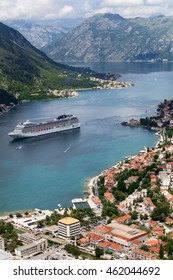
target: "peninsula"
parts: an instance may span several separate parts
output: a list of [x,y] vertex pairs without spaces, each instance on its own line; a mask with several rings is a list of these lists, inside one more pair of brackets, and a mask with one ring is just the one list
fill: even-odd
[[165,98],[164,102],[161,102],[158,106],[156,111],[156,115],[151,117],[141,118],[139,119],[141,120],[134,119],[130,119],[130,120],[126,122],[122,122],[122,125],[129,126],[140,126],[151,130],[158,131],[159,131],[167,129],[167,133],[169,133],[169,129],[173,129],[173,100],[166,100]]

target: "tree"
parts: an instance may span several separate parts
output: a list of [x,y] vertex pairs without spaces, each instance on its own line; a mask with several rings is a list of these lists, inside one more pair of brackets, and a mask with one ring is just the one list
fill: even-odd
[[118,180],[117,188],[119,191],[126,192],[127,190],[126,189],[126,185],[123,179],[119,179],[121,180]]
[[138,217],[138,212],[137,211],[133,211],[132,213],[131,211],[131,216],[133,220],[136,220]]
[[44,220],[39,220],[37,223],[37,227],[40,228],[42,228],[44,225]]
[[70,244],[66,244],[64,247],[65,250],[71,254],[77,257],[80,255],[80,252],[78,247],[74,245]]
[[140,249],[148,252],[149,250],[148,246],[146,244],[142,244],[144,245],[141,245]]
[[16,217],[19,218],[23,217],[22,216],[22,214],[20,213],[16,213]]
[[164,202],[159,202],[155,208],[154,209],[151,215],[151,218],[154,220],[159,220],[163,222],[164,222],[166,217],[169,215],[170,211],[170,206],[168,202],[162,201]]
[[103,249],[97,247],[95,250],[95,256],[99,258],[100,258],[100,255],[101,257],[104,253]]
[[113,194],[116,199],[117,202],[121,202],[122,201],[126,198],[126,194],[124,192],[120,191],[115,188],[113,188]]
[[164,255],[164,253],[162,243],[160,244],[159,257],[161,259],[163,259]]
[[51,218],[47,215],[46,214],[45,223],[46,225],[50,225],[51,223]]
[[148,215],[145,213],[143,216],[143,217],[146,221],[148,219]]

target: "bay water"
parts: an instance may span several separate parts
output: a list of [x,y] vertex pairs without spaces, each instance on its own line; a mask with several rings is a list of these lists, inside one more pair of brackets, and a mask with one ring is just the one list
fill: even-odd
[[[145,147],[152,147],[158,140],[154,133],[145,129],[139,128],[124,127],[120,123],[134,117],[138,119],[145,116],[154,115],[158,104],[165,99],[172,99],[173,85],[173,63],[100,63],[80,64],[80,66],[89,66],[93,69],[103,72],[109,72],[122,74],[121,80],[134,82],[135,86],[121,89],[107,90],[85,90],[78,92],[80,97],[60,100],[47,100],[24,103],[11,111],[0,116],[0,212],[13,211],[36,208],[45,209],[55,209],[59,203],[64,207],[71,207],[71,199],[78,197],[83,197],[86,182],[89,178],[98,174],[103,170],[108,168],[128,155],[133,155]],[[33,118],[56,117],[64,113],[76,115],[80,119],[81,127],[79,131],[70,131],[43,137],[14,141],[8,136],[8,132],[12,131],[18,122]]]

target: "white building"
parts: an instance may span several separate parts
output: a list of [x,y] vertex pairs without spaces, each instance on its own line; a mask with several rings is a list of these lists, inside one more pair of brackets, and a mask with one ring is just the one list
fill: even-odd
[[19,234],[19,239],[23,242],[21,243],[28,245],[26,244],[31,244],[31,243],[39,241],[41,238],[38,236],[33,235],[35,234],[25,233],[21,233],[23,234]]
[[71,217],[67,217],[60,219],[58,223],[58,234],[59,236],[64,238],[68,238],[79,235],[80,233],[80,224],[79,220]]
[[0,237],[0,250],[5,250],[5,248],[4,239]]
[[170,184],[170,174],[168,175],[166,171],[160,171],[159,174],[159,178],[160,176],[161,183],[163,186],[167,186],[167,188]]
[[15,253],[18,257],[23,258],[29,257],[37,254],[42,252],[47,249],[48,243],[47,244],[47,239],[43,239],[43,238],[38,241],[24,246],[19,247],[15,249]]
[[45,232],[46,232],[53,235],[53,236],[57,236],[58,234],[58,226],[57,225],[53,225],[45,228]]

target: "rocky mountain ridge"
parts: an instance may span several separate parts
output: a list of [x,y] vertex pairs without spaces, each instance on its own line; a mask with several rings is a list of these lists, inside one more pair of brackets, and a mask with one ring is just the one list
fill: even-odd
[[3,23],[13,28],[18,31],[34,46],[39,49],[42,49],[46,47],[56,41],[60,38],[70,30],[78,25],[82,20],[83,19],[77,19],[55,20],[39,21],[41,20],[39,20],[35,22],[24,20],[8,20]]
[[44,49],[50,57],[57,61],[65,62],[110,61],[114,61],[155,60],[163,59],[168,60],[173,60],[173,17],[160,16],[148,18],[124,18],[116,14],[97,14],[94,16],[89,18],[77,27],[64,35],[56,42]]

